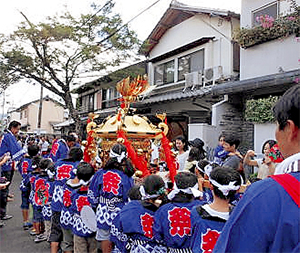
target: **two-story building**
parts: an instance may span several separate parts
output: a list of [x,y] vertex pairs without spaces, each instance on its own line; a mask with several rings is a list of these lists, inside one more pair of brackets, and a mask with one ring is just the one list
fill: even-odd
[[239,76],[239,46],[232,39],[233,31],[239,27],[239,14],[224,10],[194,7],[173,1],[147,39],[144,51],[148,61],[148,72],[150,84],[155,87],[149,95],[143,98],[137,106],[141,108],[148,108],[148,114],[153,115],[158,112],[166,112],[170,131],[169,138],[173,138],[179,135],[184,135],[190,138],[201,137],[211,146],[215,146],[217,142],[217,127],[211,125],[215,105],[224,100],[222,96],[212,96],[212,87],[231,80],[237,80]]
[[102,120],[109,115],[116,112],[117,106],[120,105],[120,100],[119,102],[120,95],[116,89],[116,84],[120,81],[128,76],[132,76],[143,75],[146,73],[146,61],[140,62],[121,69],[115,71],[102,77],[87,83],[78,88],[72,91],[73,93],[78,94],[77,103],[77,109],[80,116],[84,122],[87,118],[88,113],[92,112],[100,115],[98,121]]
[[42,109],[41,114],[40,127],[38,126],[38,122],[40,101],[39,99],[25,104],[18,108],[8,112],[8,116],[10,121],[15,120],[21,122],[21,131],[32,133],[45,134],[56,134],[56,133],[53,127],[56,124],[65,120],[67,116],[66,111],[63,104],[47,96],[42,99]]

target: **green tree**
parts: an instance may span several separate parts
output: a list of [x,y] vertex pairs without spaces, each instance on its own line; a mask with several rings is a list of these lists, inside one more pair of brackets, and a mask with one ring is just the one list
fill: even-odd
[[21,13],[25,20],[19,25],[18,29],[8,36],[0,35],[0,55],[1,59],[0,70],[0,83],[14,83],[21,79],[29,79],[37,82],[63,99],[67,108],[75,122],[77,131],[80,126],[80,119],[72,102],[71,93],[71,85],[80,73],[87,72],[104,70],[109,66],[116,66],[129,57],[134,57],[139,47],[139,42],[135,33],[124,24],[119,14],[114,14],[112,11],[114,4],[113,0],[109,0],[101,7],[92,4],[95,14],[83,14],[78,18],[76,18],[66,11],[61,15],[57,15],[53,17],[48,17],[46,21],[35,24],[30,21],[25,14]]

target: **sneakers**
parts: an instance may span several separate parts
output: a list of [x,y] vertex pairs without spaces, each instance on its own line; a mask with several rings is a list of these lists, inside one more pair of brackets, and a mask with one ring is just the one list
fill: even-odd
[[37,230],[33,229],[28,233],[32,236],[35,236],[36,235],[36,231]]
[[14,216],[6,214],[3,218],[2,216],[2,220],[8,220],[12,218]]
[[27,230],[32,227],[32,224],[29,222],[24,222],[23,225],[23,229],[26,230]]
[[35,239],[34,240],[35,243],[39,243],[40,242],[48,240],[47,239],[47,238],[43,232],[42,234],[36,235]]

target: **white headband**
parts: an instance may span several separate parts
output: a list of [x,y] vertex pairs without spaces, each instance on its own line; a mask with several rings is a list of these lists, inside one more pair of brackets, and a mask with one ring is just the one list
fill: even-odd
[[141,185],[139,189],[140,192],[142,197],[141,199],[144,200],[149,199],[156,198],[161,195],[157,194],[154,194],[150,195],[146,193],[143,185]]
[[198,163],[196,163],[196,168],[203,173],[209,176],[210,174],[213,169],[214,168],[210,165],[212,164],[207,164],[204,168],[204,170],[198,166]]
[[114,152],[111,150],[110,151],[110,157],[113,158],[117,158],[118,162],[121,163],[123,159],[127,156],[127,154],[124,150],[121,154],[118,154]]
[[174,198],[177,193],[182,192],[186,193],[187,194],[191,194],[195,197],[202,197],[203,195],[203,193],[202,192],[198,190],[198,183],[196,183],[193,187],[189,187],[184,189],[179,189],[176,184],[175,182],[174,185],[173,189],[168,195],[168,199],[171,200]]
[[47,174],[49,178],[50,179],[54,178],[55,174],[55,172],[51,172],[50,170],[46,169]]
[[82,186],[87,186],[91,181],[93,178],[93,176],[87,181],[82,180],[84,179],[80,179],[79,184],[84,185]]
[[240,187],[240,185],[233,185],[237,182],[235,181],[231,182],[230,181],[228,185],[222,185],[220,184],[216,181],[210,178],[209,177],[209,181],[215,186],[222,192],[224,196],[227,196],[229,193],[229,191],[234,190],[238,190]]
[[204,169],[205,172],[204,172],[209,178],[211,171],[212,173],[213,168],[211,164],[209,164],[205,166]]

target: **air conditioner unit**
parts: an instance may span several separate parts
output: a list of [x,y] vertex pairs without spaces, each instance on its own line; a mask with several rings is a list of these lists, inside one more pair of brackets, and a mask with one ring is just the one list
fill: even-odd
[[202,84],[202,74],[198,74],[200,73],[198,71],[194,71],[196,72],[193,72],[185,74],[185,86],[183,90],[183,92],[189,87],[191,87],[191,91],[192,90],[194,89],[196,85]]
[[213,86],[215,83],[215,81],[221,78],[223,74],[222,67],[223,66],[219,66],[210,68],[204,70],[204,87],[206,83],[208,83],[212,82]]

